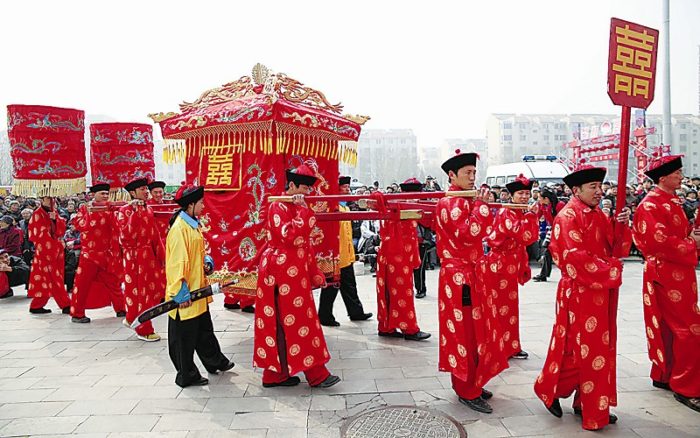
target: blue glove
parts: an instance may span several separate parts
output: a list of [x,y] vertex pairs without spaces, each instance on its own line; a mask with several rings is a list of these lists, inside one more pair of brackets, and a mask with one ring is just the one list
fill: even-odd
[[215,266],[214,261],[212,257],[208,255],[205,255],[204,260],[205,267],[206,267],[211,271],[213,271]]
[[173,301],[174,301],[179,304],[185,303],[191,299],[191,295],[187,284],[184,280],[178,293],[173,297]]

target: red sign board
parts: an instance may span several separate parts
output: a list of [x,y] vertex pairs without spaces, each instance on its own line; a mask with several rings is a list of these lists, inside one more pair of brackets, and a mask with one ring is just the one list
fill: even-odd
[[608,72],[608,93],[612,101],[616,105],[646,109],[653,100],[654,96],[658,41],[659,34],[657,30],[612,17],[611,21]]

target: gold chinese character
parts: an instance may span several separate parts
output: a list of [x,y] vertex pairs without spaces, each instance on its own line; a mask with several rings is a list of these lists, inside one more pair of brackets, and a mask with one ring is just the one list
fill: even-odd
[[233,168],[233,153],[228,153],[224,154],[219,154],[211,155],[208,162],[206,184],[207,186],[218,185],[231,185]]
[[640,32],[630,29],[628,24],[623,27],[616,27],[615,32],[617,36],[616,40],[618,44],[622,44],[628,46],[650,52],[654,50],[655,37],[647,33],[647,30]]
[[651,53],[623,46],[618,45],[616,53],[616,61],[621,63],[619,64],[613,64],[612,69],[615,71],[638,77],[648,78],[652,78],[651,65]]

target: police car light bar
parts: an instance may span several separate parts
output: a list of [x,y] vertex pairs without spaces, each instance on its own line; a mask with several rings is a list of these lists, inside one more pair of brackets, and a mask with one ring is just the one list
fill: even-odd
[[554,155],[523,155],[522,157],[522,161],[528,162],[533,161],[557,161],[558,157]]

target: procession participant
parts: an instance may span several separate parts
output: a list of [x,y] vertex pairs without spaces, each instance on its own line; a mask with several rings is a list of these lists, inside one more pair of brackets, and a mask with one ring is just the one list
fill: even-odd
[[165,193],[164,190],[166,183],[162,181],[153,181],[148,184],[148,186],[150,197],[147,204],[155,205],[164,204],[163,198]]
[[616,379],[616,323],[618,291],[622,281],[622,263],[620,259],[628,254],[631,244],[631,233],[629,229],[629,210],[625,209],[612,222],[598,207],[603,194],[601,187],[607,169],[588,166],[565,176],[564,181],[573,191],[573,196],[565,207],[555,218],[550,248],[553,259],[562,272],[556,299],[556,315],[547,357],[543,368],[534,386],[535,392],[552,414],[560,418],[563,414],[559,398],[565,398],[576,392],[573,404],[575,414],[582,414],[583,429],[597,430],[617,421],[617,417],[609,412],[609,406],[617,406]]
[[242,312],[249,313],[255,313],[255,297],[247,296],[242,294],[234,293],[226,293],[224,300],[224,308],[231,310],[236,310],[240,309]]
[[[519,328],[519,309],[518,284],[523,285],[530,279],[531,273],[527,247],[539,239],[537,214],[537,204],[533,204],[527,211],[504,208],[500,209],[496,215],[492,231],[486,240],[490,251],[479,263],[481,274],[478,278],[493,297],[496,306],[505,344],[505,356],[519,359],[528,359],[528,353],[522,350]],[[505,185],[514,203],[527,205],[532,187],[532,182],[520,174],[516,179]]]
[[633,235],[636,246],[640,249],[645,259],[643,282],[644,311],[649,355],[652,362],[651,377],[653,386],[672,390],[676,399],[692,409],[700,412],[700,311],[698,307],[697,279],[695,270],[698,260],[699,233],[692,231],[675,191],[680,188],[683,177],[681,156],[666,156],[653,162],[646,174],[658,185],[650,190],[637,209],[634,218]]
[[[416,222],[407,220],[384,220],[382,226],[382,242],[378,252],[376,285],[378,309],[377,315],[378,325],[378,336],[397,337],[416,341],[428,339],[432,334],[421,331],[418,327],[413,295],[413,270],[420,267],[421,261],[419,250]],[[423,185],[417,179],[412,178],[403,182],[400,186],[402,192],[421,192]]]
[[50,309],[44,308],[50,297],[54,298],[64,314],[70,314],[70,301],[64,283],[64,243],[62,239],[66,229],[66,221],[58,215],[53,198],[47,196],[41,198],[41,205],[33,214],[29,224],[29,237],[35,244],[35,253],[31,269],[28,291],[28,296],[33,298],[30,304],[30,313],[37,314],[51,313]]
[[[153,181],[148,184],[149,193],[150,195],[147,200],[147,205],[163,205],[164,190],[166,183],[162,181]],[[166,215],[155,215],[155,211],[154,213],[155,221],[159,236],[162,240],[163,247],[165,247],[169,226],[169,217]],[[160,283],[156,283],[156,287],[160,290],[165,290],[166,284],[166,279],[164,274],[160,279]],[[182,185],[184,187],[184,181]]]
[[4,249],[0,249],[0,299],[9,298],[13,296],[12,286],[26,285],[28,281],[30,268],[21,257],[12,256]]
[[[356,277],[354,271],[355,253],[352,240],[352,225],[350,221],[340,221],[340,247],[339,254],[340,282],[339,287],[330,284],[321,290],[318,314],[321,325],[335,327],[340,326],[333,314],[333,305],[339,290],[345,306],[347,313],[351,321],[362,321],[371,318],[373,313],[365,313],[357,291]],[[351,176],[339,176],[339,194],[351,194],[350,188]],[[339,206],[340,211],[349,211],[348,206],[342,201]]]
[[181,208],[171,217],[166,247],[166,267],[167,285],[165,293],[165,300],[173,300],[179,304],[179,308],[168,312],[168,345],[170,357],[177,371],[175,381],[178,386],[183,387],[208,384],[208,378],[203,378],[193,360],[195,351],[209,373],[215,374],[219,371],[226,371],[234,367],[234,363],[223,354],[214,332],[209,305],[213,301],[212,297],[191,302],[190,291],[205,287],[207,283],[205,276],[213,271],[213,262],[205,253],[204,240],[198,219],[204,207],[204,187],[182,186],[175,195],[175,201]]
[[315,306],[311,289],[325,285],[325,276],[317,266],[314,249],[310,240],[310,234],[316,222],[313,211],[305,205],[303,196],[309,193],[317,179],[312,169],[302,164],[295,171],[287,170],[286,175],[287,184],[286,195],[293,195],[293,203],[274,202],[270,204],[267,220],[268,246],[261,256],[258,273],[254,345],[254,365],[263,369],[263,387],[294,386],[300,383],[300,379],[294,375],[303,371],[310,386],[325,388],[338,383],[340,378],[331,374],[325,366],[330,357]]
[[[476,287],[475,264],[483,254],[482,240],[488,234],[492,219],[489,208],[481,199],[486,196],[487,190],[482,188],[479,199],[470,199],[465,197],[449,196],[439,200],[436,207],[436,220],[437,249],[441,262],[438,297],[440,333],[439,370],[452,373],[452,386],[462,403],[474,410],[490,414],[493,410],[486,400],[493,395],[483,388],[488,381],[508,366],[503,344],[498,334],[499,329],[492,298]],[[450,183],[449,191],[473,190],[476,177],[476,163],[479,156],[475,153],[461,153],[458,149],[455,155],[442,164],[442,168],[449,177]]]
[[[125,285],[126,317],[123,322],[128,327],[140,313],[156,304],[162,299],[164,291],[157,286],[163,284],[164,268],[164,250],[162,240],[159,236],[155,218],[152,209],[145,204],[148,196],[147,179],[138,177],[124,186],[133,200],[120,208],[118,214],[118,224],[120,235],[120,242],[124,256],[124,281]],[[160,336],[155,333],[150,321],[136,327],[137,338],[147,342],[152,342],[160,340]]]
[[[72,322],[79,323],[89,323],[90,319],[85,314],[86,307],[90,309],[104,307],[111,303],[117,317],[126,317],[123,293],[121,289],[121,254],[119,244],[119,230],[117,226],[115,213],[106,206],[101,210],[95,203],[105,204],[109,198],[110,185],[105,183],[99,183],[92,186],[88,191],[94,196],[89,205],[82,204],[74,221],[76,228],[80,233],[81,241],[80,257],[73,290],[71,312]],[[97,207],[98,211],[92,211],[93,207]]]

